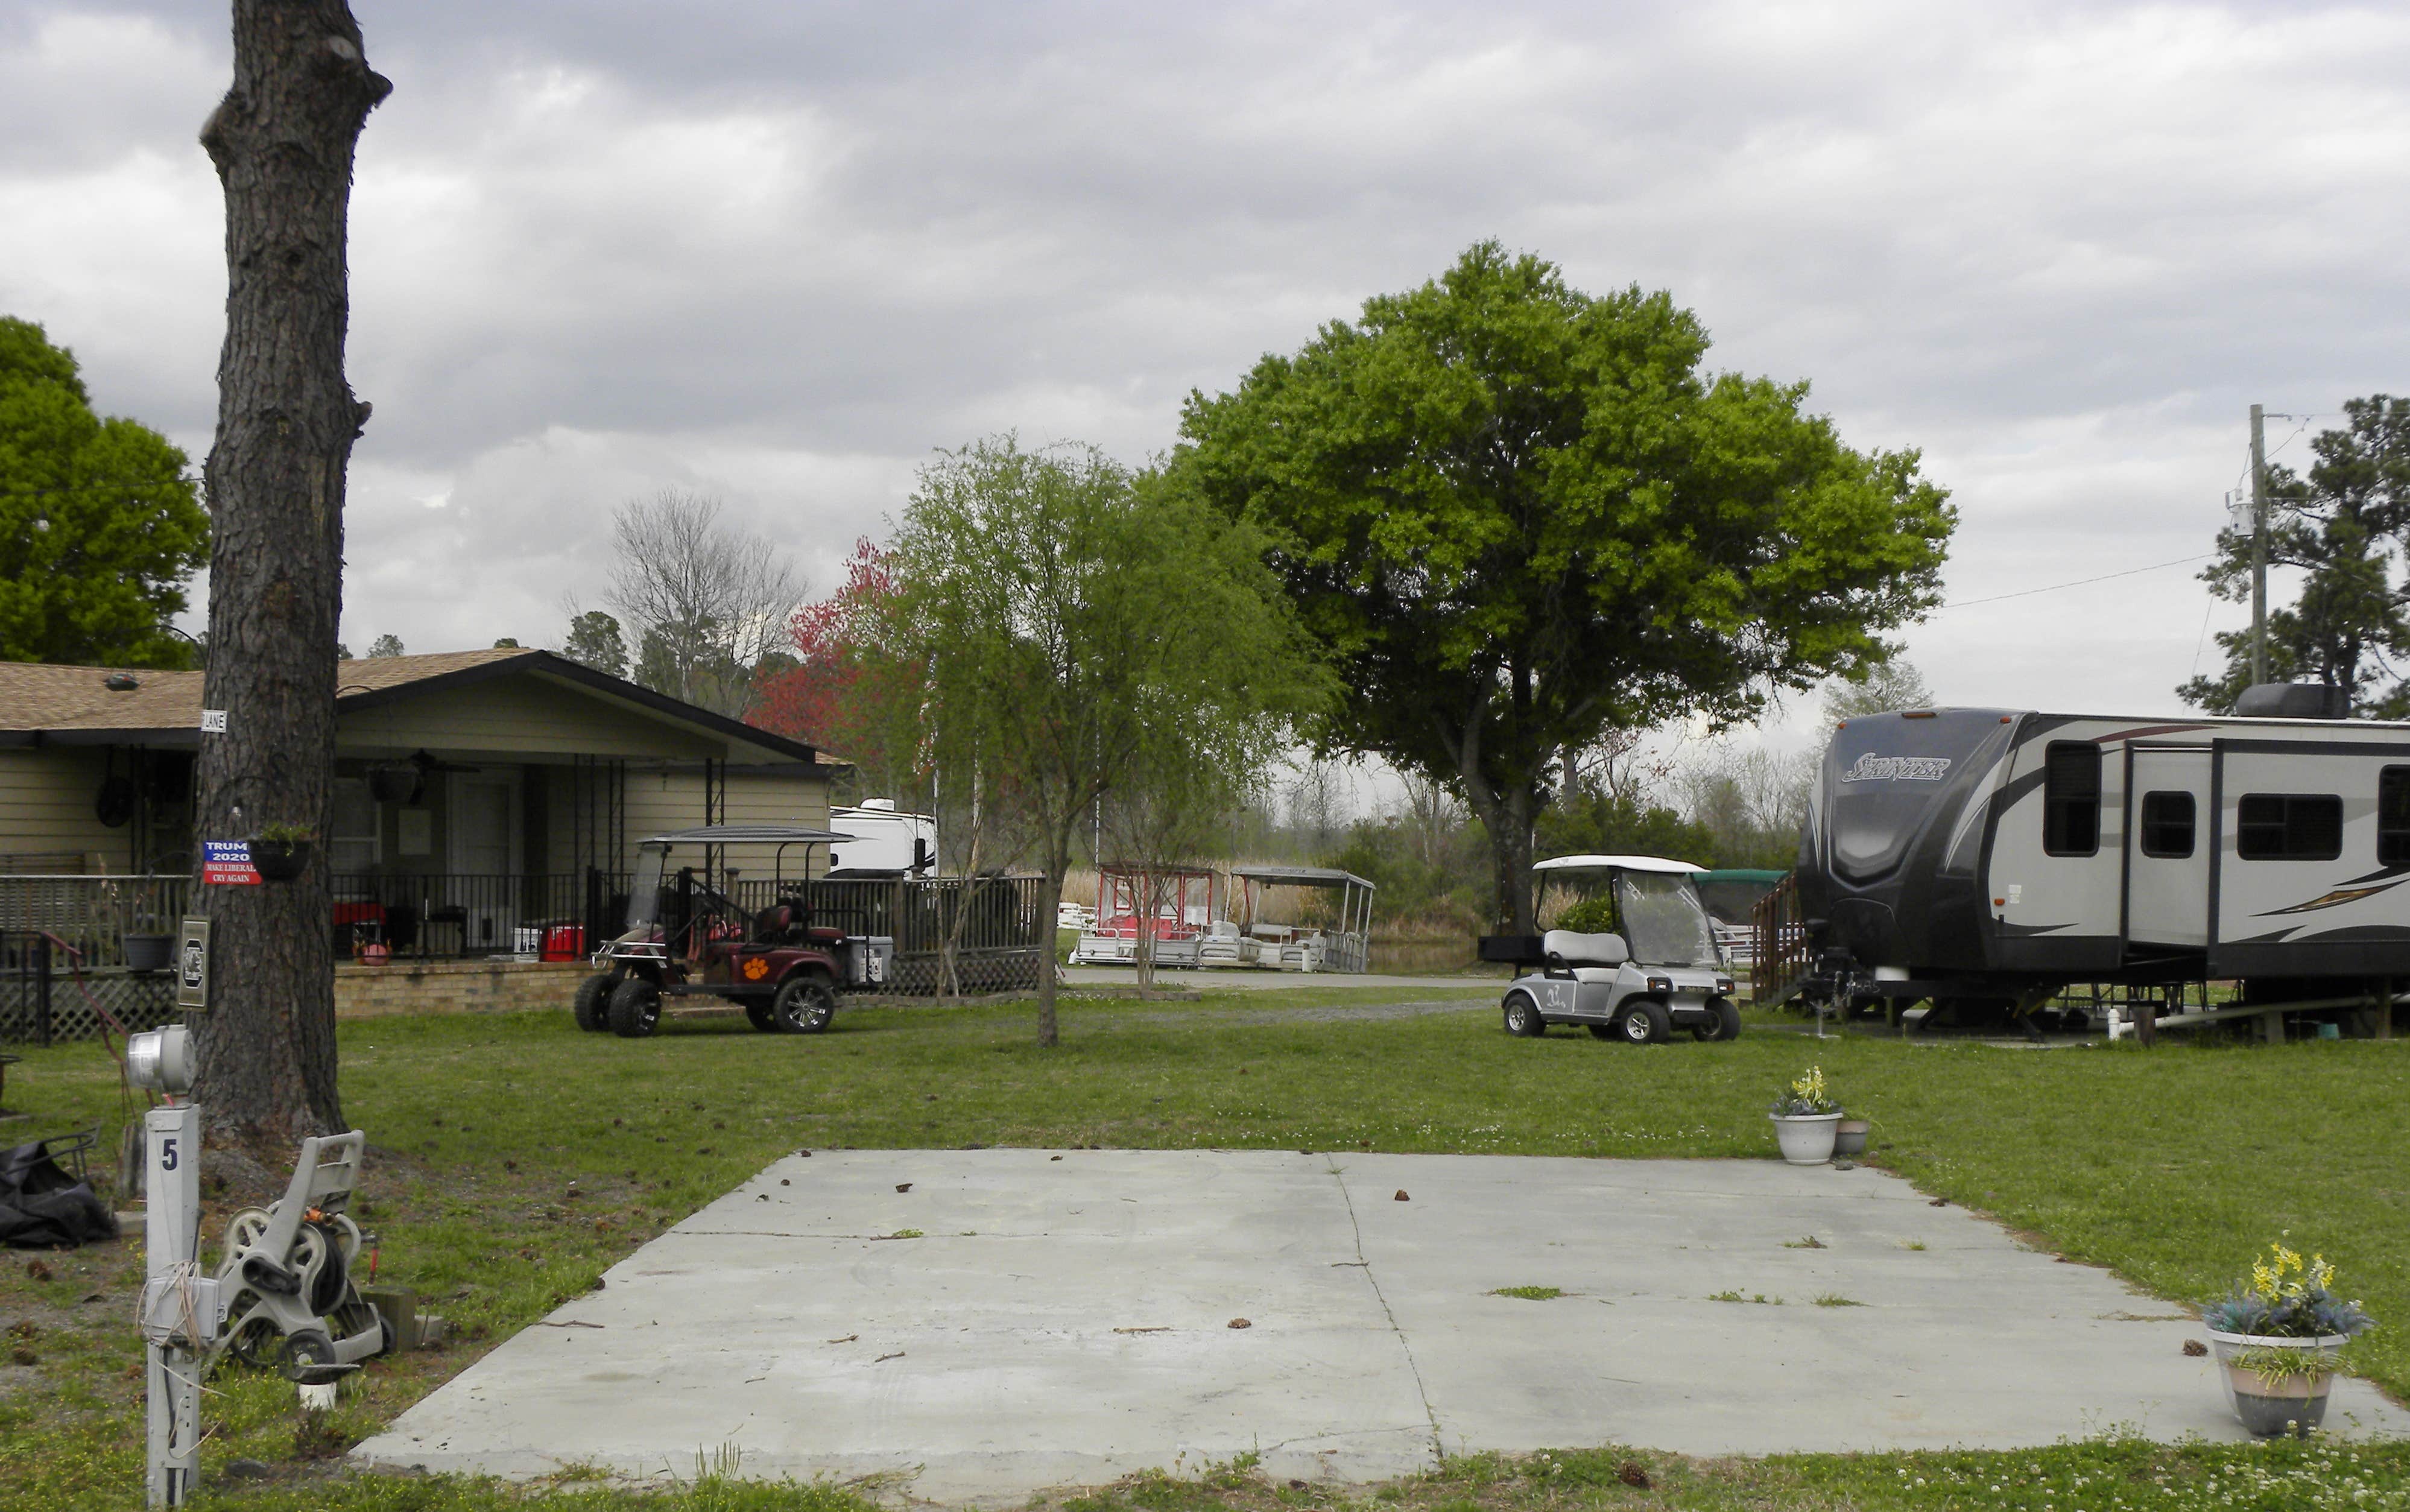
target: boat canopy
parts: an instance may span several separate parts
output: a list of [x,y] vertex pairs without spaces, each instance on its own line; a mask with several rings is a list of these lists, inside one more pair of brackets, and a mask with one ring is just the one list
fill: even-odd
[[1281,865],[1232,867],[1229,875],[1275,885],[1326,886],[1332,887],[1360,886],[1372,892],[1376,884],[1353,873],[1335,868]]
[[1553,858],[1536,863],[1532,868],[1535,872],[1619,869],[1627,871],[1695,875],[1706,869],[1686,863],[1650,856],[1609,854],[1580,854]]

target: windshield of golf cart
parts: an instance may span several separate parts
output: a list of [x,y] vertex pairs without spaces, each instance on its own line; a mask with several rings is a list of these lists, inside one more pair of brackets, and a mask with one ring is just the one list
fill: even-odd
[[649,927],[660,922],[661,886],[667,853],[667,847],[647,845],[639,849],[628,899],[628,910],[625,928],[631,932]]
[[1619,870],[1615,875],[1616,901],[1632,960],[1638,964],[1713,967],[1719,964],[1711,923],[1689,875]]

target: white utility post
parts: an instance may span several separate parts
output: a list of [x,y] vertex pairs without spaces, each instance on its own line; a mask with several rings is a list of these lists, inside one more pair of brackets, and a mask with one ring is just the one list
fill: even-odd
[[180,1025],[131,1038],[126,1057],[131,1081],[167,1093],[167,1104],[146,1112],[146,1279],[138,1318],[147,1344],[147,1505],[177,1507],[187,1501],[196,1478],[201,1362],[223,1317],[219,1284],[200,1271],[198,1239],[200,1122],[196,1106],[176,1099],[189,1089],[193,1061],[187,1031]]
[[2265,484],[2264,406],[2255,403],[2249,409],[2252,529],[2252,599],[2251,684],[2267,682],[2266,628],[2268,507]]

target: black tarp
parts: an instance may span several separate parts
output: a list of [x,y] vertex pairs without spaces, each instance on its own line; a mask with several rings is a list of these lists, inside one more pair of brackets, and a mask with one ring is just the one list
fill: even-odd
[[51,1153],[51,1141],[37,1141],[0,1151],[0,1243],[18,1248],[76,1247],[90,1241],[117,1238],[118,1227],[112,1211],[97,1198],[89,1184],[67,1171]]

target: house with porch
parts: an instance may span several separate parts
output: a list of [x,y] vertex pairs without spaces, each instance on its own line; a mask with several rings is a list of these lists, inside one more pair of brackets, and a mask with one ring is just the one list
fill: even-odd
[[[634,843],[652,834],[713,822],[783,822],[827,827],[831,779],[844,769],[808,747],[540,650],[507,648],[343,662],[338,674],[336,791],[325,843],[338,940],[379,940],[399,956],[472,956],[514,952],[536,938],[559,952],[583,946],[615,924]],[[0,662],[0,937],[63,929],[94,966],[122,965],[115,935],[173,926],[187,903],[194,865],[193,773],[202,734],[203,673]]]

